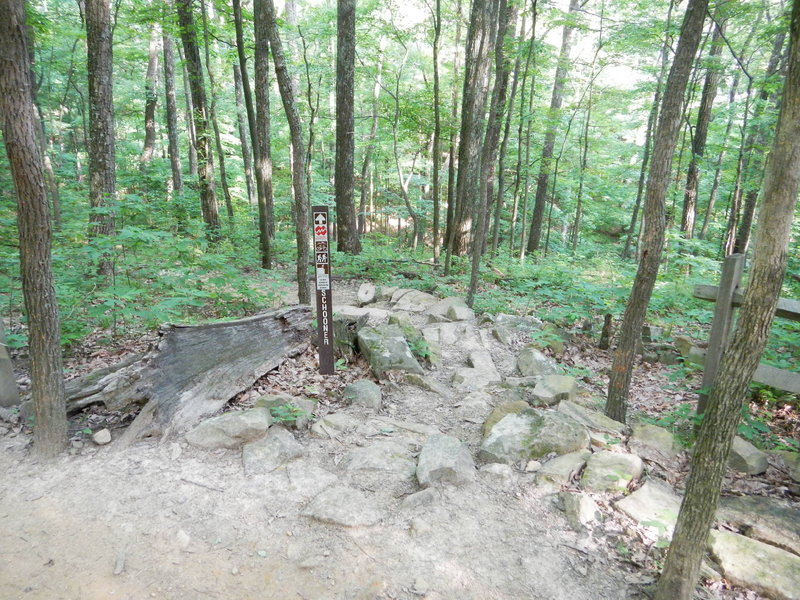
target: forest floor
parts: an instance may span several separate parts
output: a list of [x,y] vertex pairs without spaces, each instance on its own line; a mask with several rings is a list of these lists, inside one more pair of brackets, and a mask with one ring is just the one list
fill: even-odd
[[[80,430],[109,424],[116,438],[128,418],[96,411],[72,422],[72,450],[50,464],[30,457],[30,433],[21,427],[0,426],[0,598],[37,600],[164,599],[330,599],[589,600],[639,598],[654,578],[662,552],[638,540],[630,524],[610,516],[594,531],[574,532],[553,500],[552,491],[535,486],[533,473],[515,470],[510,478],[482,469],[473,483],[419,495],[412,479],[380,475],[354,476],[343,473],[342,461],[350,451],[378,442],[393,443],[413,453],[418,450],[427,432],[434,429],[461,438],[474,453],[480,443],[482,419],[457,392],[444,396],[404,384],[383,384],[383,409],[377,413],[341,404],[340,390],[346,383],[369,375],[362,361],[355,361],[333,378],[316,375],[311,350],[263,377],[234,404],[245,405],[260,393],[306,394],[318,400],[318,415],[345,411],[355,426],[335,439],[321,440],[304,431],[294,431],[305,455],[272,473],[245,477],[239,450],[204,451],[188,445],[184,440],[148,441],[123,448],[93,445]],[[329,484],[334,477],[364,493],[380,516],[377,526],[351,527],[322,523],[303,514],[312,498]],[[672,389],[663,367],[645,365],[636,370],[631,398],[635,410],[658,411],[682,401],[685,392]],[[560,359],[562,365],[587,367],[596,375],[583,378],[587,393],[601,396],[609,363],[608,354],[584,343],[572,343]],[[70,366],[75,373],[115,361],[147,340],[113,351],[86,352]],[[496,365],[505,376],[513,373],[516,354],[524,339],[505,346],[485,338]],[[463,347],[444,348],[443,364],[428,376],[445,384],[465,359]],[[699,590],[703,598],[759,598],[750,591],[729,589],[720,581]],[[335,304],[355,303],[356,282],[337,285]],[[725,485],[778,489],[780,482],[765,479],[728,480]],[[680,481],[686,470],[669,477]]]

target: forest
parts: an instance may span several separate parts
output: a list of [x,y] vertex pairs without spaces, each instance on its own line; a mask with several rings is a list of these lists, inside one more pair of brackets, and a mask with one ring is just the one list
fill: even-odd
[[[725,256],[745,255],[747,290],[734,336],[703,419],[683,425],[722,429],[718,437],[695,430],[710,471],[723,464],[736,429],[764,448],[800,451],[796,395],[749,382],[759,362],[794,372],[800,371],[800,323],[772,317],[778,298],[800,298],[800,218],[795,209],[799,163],[797,9],[783,0],[565,0],[361,0],[231,0],[28,0],[6,0],[0,14],[2,116],[6,161],[0,161],[0,286],[4,343],[18,360],[34,359],[32,394],[36,403],[36,361],[62,381],[61,355],[75,363],[96,352],[134,344],[164,323],[201,323],[234,319],[294,303],[313,304],[311,206],[328,205],[333,222],[333,278],[412,287],[443,297],[459,295],[477,312],[534,315],[564,331],[611,325],[616,345],[605,413],[625,423],[631,374],[645,323],[698,340],[707,339],[715,306],[693,296],[694,285],[718,283]],[[717,500],[722,474],[707,475],[696,496]],[[669,564],[660,593],[676,590],[687,569]],[[689,387],[689,367],[677,366],[671,377]],[[42,447],[65,434],[42,431]],[[63,393],[63,382],[53,381],[45,395]],[[678,407],[671,412],[673,424],[690,409]]]

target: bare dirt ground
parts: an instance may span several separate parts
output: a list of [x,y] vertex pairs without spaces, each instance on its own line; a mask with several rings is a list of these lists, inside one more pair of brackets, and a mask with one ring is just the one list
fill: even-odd
[[[516,469],[509,478],[481,470],[472,484],[438,489],[426,495],[409,497],[419,491],[414,479],[395,474],[346,472],[341,461],[350,450],[388,441],[417,454],[430,427],[458,437],[476,452],[485,410],[472,407],[456,392],[443,396],[408,385],[384,384],[384,408],[377,413],[337,404],[337,383],[324,385],[296,363],[258,383],[262,391],[295,386],[317,394],[319,413],[347,412],[358,425],[335,439],[321,440],[304,431],[294,432],[306,454],[272,473],[245,477],[239,450],[204,451],[189,446],[183,439],[144,442],[128,447],[84,445],[48,464],[29,457],[30,434],[3,427],[0,434],[0,599],[42,600],[166,599],[295,599],[564,600],[640,598],[639,586],[653,575],[630,565],[608,548],[625,534],[618,522],[609,519],[594,532],[575,533],[555,506],[551,495],[534,484],[533,474]],[[312,498],[333,481],[360,491],[381,513],[377,526],[348,527],[320,522],[303,514]],[[444,348],[444,364],[430,376],[446,384],[457,366],[464,365],[464,347]],[[514,369],[514,350],[486,338],[498,369],[506,376]],[[339,289],[337,304],[351,300],[353,288]],[[353,380],[363,367],[354,364],[341,380]]]

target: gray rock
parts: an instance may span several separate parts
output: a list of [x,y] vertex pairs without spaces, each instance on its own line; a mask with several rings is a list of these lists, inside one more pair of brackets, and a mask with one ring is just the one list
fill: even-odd
[[358,420],[345,413],[332,413],[327,415],[312,425],[311,432],[315,437],[326,439],[332,439],[347,431],[356,429],[361,424]]
[[549,484],[562,485],[567,484],[577,477],[584,468],[588,459],[591,455],[591,452],[587,450],[581,450],[553,458],[542,465],[536,471],[536,482],[538,485]]
[[400,504],[400,508],[407,511],[434,504],[438,498],[438,492],[433,488],[427,488],[405,497]]
[[449,308],[446,315],[451,321],[472,321],[475,317],[475,313],[469,306],[460,306],[454,305]]
[[747,536],[784,549],[800,556],[800,508],[776,498],[757,496],[730,496],[721,498],[719,508],[717,512],[717,520],[725,523],[741,531],[746,532]]
[[380,328],[366,327],[358,332],[358,339],[359,347],[366,358],[373,372],[378,378],[382,378],[386,375],[387,371],[396,370],[422,374],[424,371],[412,354],[410,349],[401,329],[395,325],[390,325]]
[[510,344],[512,339],[510,332],[505,327],[501,326],[496,326],[491,329],[492,334],[497,341],[506,346]]
[[495,318],[495,324],[504,326],[508,329],[526,332],[538,331],[542,328],[543,322],[535,317],[504,314],[500,313]]
[[552,452],[560,455],[586,448],[589,444],[589,434],[585,427],[567,416],[553,411],[528,410],[519,414],[511,414],[504,417],[493,427],[481,446],[479,457],[488,462],[500,462],[511,463],[523,460],[536,459]]
[[661,539],[671,539],[680,508],[681,500],[668,484],[652,479],[645,482],[640,488],[624,498],[614,503],[615,508],[630,517],[646,530],[654,541]]
[[438,301],[425,310],[425,314],[442,317],[447,317],[449,309],[453,307],[469,308],[463,298],[454,296],[452,297],[448,297]]
[[728,460],[728,466],[736,470],[747,474],[754,475],[762,474],[767,470],[768,466],[767,454],[763,452],[750,443],[740,437],[736,436],[733,441]]
[[480,470],[480,474],[489,476],[503,487],[507,487],[514,481],[514,472],[510,465],[502,463],[492,463],[481,466]]
[[332,473],[314,464],[306,459],[299,459],[288,464],[286,470],[291,487],[294,492],[305,499],[311,498],[315,496],[325,489],[334,485],[338,482],[338,477]]
[[435,343],[441,346],[446,346],[454,344],[458,344],[462,347],[467,347],[474,346],[477,342],[474,328],[470,323],[462,322],[451,322],[449,323],[440,323],[430,324],[422,329],[422,333],[426,340],[431,344]]
[[362,283],[359,288],[357,293],[357,297],[359,306],[363,306],[371,303],[375,301],[376,297],[376,288],[374,284],[370,283]]
[[484,350],[477,350],[470,353],[468,361],[471,367],[457,369],[454,375],[453,380],[454,385],[459,389],[472,391],[481,390],[491,385],[495,385],[502,382],[502,377],[496,368],[488,351]]
[[97,431],[92,434],[91,438],[94,443],[98,445],[106,445],[110,443],[112,439],[111,433],[106,427]]
[[342,393],[343,399],[348,403],[376,410],[380,410],[382,406],[382,393],[380,387],[372,381],[363,379],[351,383],[345,386]]
[[650,325],[646,325],[642,327],[642,341],[645,343],[650,343],[658,341],[662,339],[664,335],[664,328]]
[[600,520],[601,513],[596,503],[587,494],[580,492],[570,492],[567,491],[559,493],[559,501],[563,507],[568,522],[573,529],[580,532],[590,527],[594,523]]
[[568,415],[588,428],[593,431],[608,433],[618,437],[622,436],[625,429],[625,425],[608,417],[601,412],[595,411],[568,400],[563,400],[559,403],[558,410]]
[[395,302],[393,297],[393,309],[398,311],[400,310],[410,312],[423,312],[439,301],[438,298],[430,294],[416,290],[412,290],[404,294]]
[[642,459],[635,455],[617,453],[604,450],[592,455],[588,460],[581,479],[581,484],[586,490],[598,492],[618,492],[626,489],[630,482],[640,477],[643,471]]
[[347,527],[371,526],[377,524],[381,518],[381,514],[377,507],[372,500],[356,490],[343,486],[334,486],[323,491],[312,500],[300,514],[324,522]]
[[397,286],[377,286],[375,294],[375,302],[390,301],[393,296],[399,289]]
[[482,432],[483,436],[487,437],[490,433],[492,429],[501,419],[510,414],[519,414],[529,409],[530,407],[528,403],[523,400],[518,400],[516,401],[506,402],[497,406],[490,414],[483,425]]
[[365,447],[357,448],[347,453],[341,463],[344,468],[351,472],[363,471],[389,473],[399,476],[404,479],[409,479],[413,477],[416,469],[416,464],[411,453],[406,447],[391,441],[377,442]]
[[573,400],[578,390],[576,379],[570,376],[558,375],[546,375],[535,387],[532,392],[533,399],[538,404],[542,404],[548,406],[552,406],[563,400]]
[[773,453],[782,461],[789,476],[794,482],[800,482],[800,453],[789,451],[778,451]]
[[431,436],[425,442],[420,453],[416,470],[417,479],[421,487],[426,488],[439,483],[460,485],[473,481],[475,474],[475,465],[471,455],[466,447],[459,439],[446,435],[440,434]]
[[628,446],[632,452],[644,459],[665,466],[671,465],[683,449],[670,431],[652,424],[642,423],[634,423],[632,427],[632,433],[629,439]]
[[18,406],[21,400],[13,369],[13,364],[8,352],[4,329],[4,325],[0,322],[0,407],[7,408]]
[[303,455],[304,451],[303,447],[288,430],[278,426],[270,428],[262,439],[242,447],[242,459],[245,475],[249,477],[254,475],[272,472],[290,461]]
[[229,448],[233,449],[263,437],[265,433],[272,423],[272,418],[267,408],[255,408],[247,410],[231,412],[207,419],[186,434],[186,441],[194,446],[207,449]]
[[709,539],[709,549],[712,555],[721,568],[724,576],[730,583],[753,590],[770,598],[784,600],[800,600],[800,557],[786,551],[740,535],[725,531],[712,530]]
[[558,374],[558,368],[555,362],[536,348],[526,347],[521,350],[517,358],[517,368],[523,377],[554,375]]
[[431,378],[417,374],[410,373],[405,376],[405,383],[415,386],[427,391],[433,392],[443,397],[446,397],[450,391],[449,387]]
[[385,309],[374,307],[356,307],[348,305],[334,305],[334,319],[337,319],[354,323],[358,323],[359,327],[364,326],[380,326],[387,323],[391,312]]
[[506,377],[503,383],[503,387],[512,388],[534,388],[541,381],[541,377],[532,376],[528,377]]

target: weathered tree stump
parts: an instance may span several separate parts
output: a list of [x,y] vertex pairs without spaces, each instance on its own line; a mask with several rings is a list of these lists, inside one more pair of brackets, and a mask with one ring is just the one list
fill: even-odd
[[203,417],[217,411],[231,398],[289,357],[303,352],[309,342],[311,313],[309,306],[301,305],[260,314],[240,320],[192,326],[166,325],[159,330],[159,340],[146,354],[128,358],[120,364],[97,371],[69,383],[67,387],[67,412],[75,412],[89,405],[100,403],[110,410],[121,410],[134,405],[145,405],[121,439],[125,444],[147,436],[167,436],[184,432],[193,426]]

